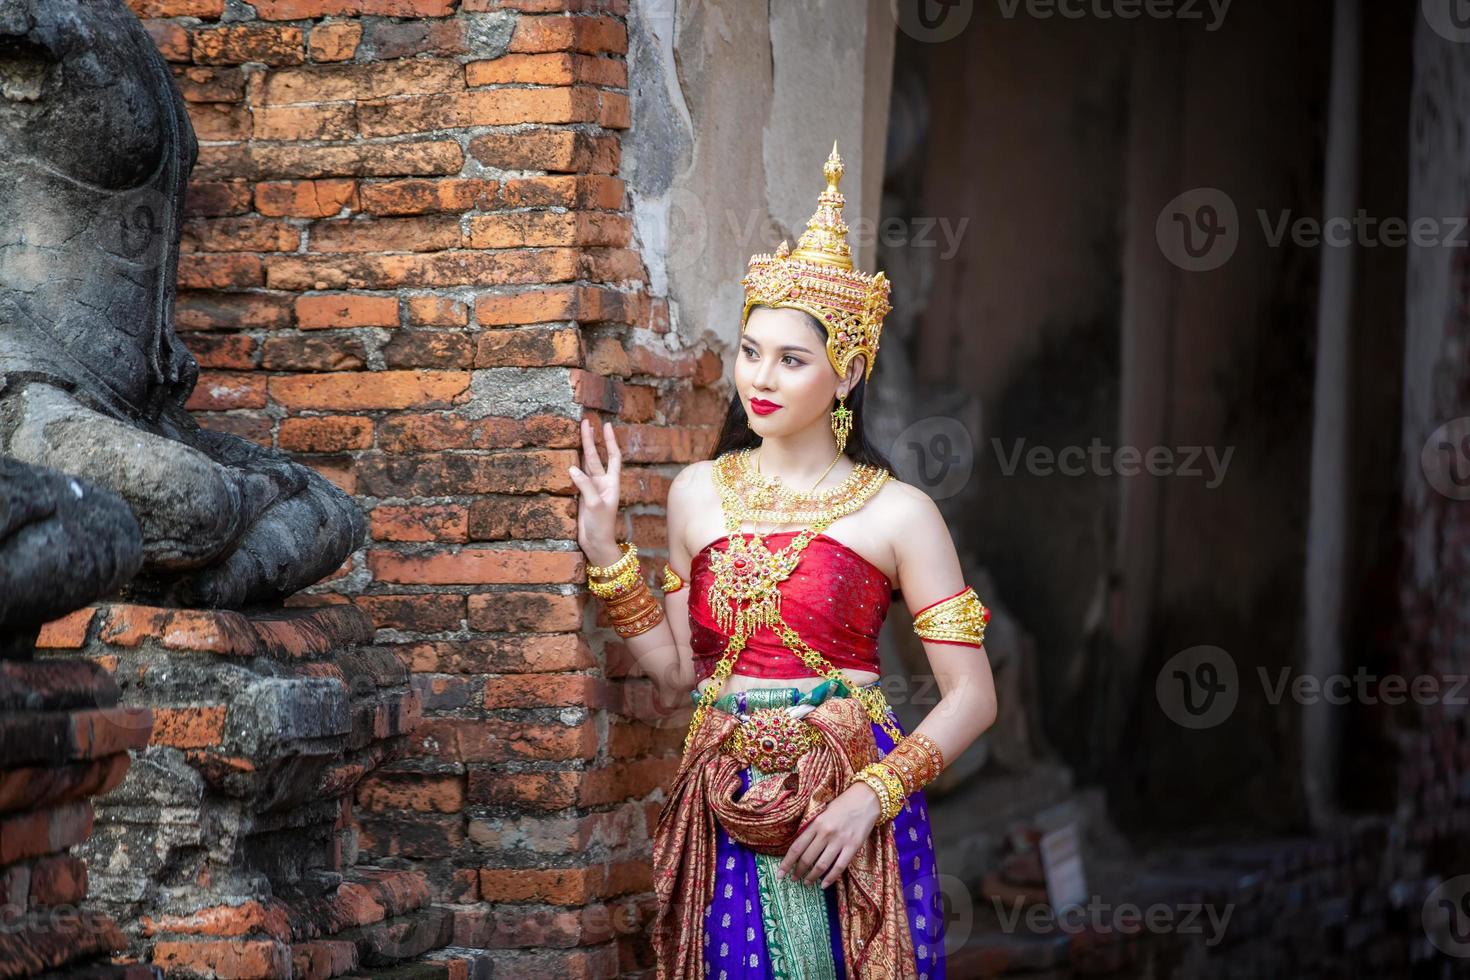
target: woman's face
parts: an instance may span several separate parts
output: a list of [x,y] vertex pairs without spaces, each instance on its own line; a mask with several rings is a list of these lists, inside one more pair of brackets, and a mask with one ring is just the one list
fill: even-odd
[[[763,438],[785,436],[799,431],[825,417],[832,407],[840,380],[827,357],[824,338],[808,316],[800,311],[783,308],[757,307],[751,310],[739,343],[734,374],[737,391],[748,416],[751,429]],[[779,407],[762,415],[762,408]]]

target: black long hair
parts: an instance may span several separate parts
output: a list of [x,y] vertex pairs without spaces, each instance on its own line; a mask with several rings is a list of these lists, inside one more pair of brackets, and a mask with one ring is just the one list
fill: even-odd
[[[852,422],[843,453],[856,463],[861,463],[895,472],[888,458],[868,440],[864,425],[864,406],[867,380],[865,372],[847,394],[845,402],[852,414]],[[717,442],[710,458],[715,459],[730,451],[759,446],[763,439],[749,427],[748,418],[737,390],[732,396]],[[818,319],[802,311],[798,311],[821,337],[824,345],[827,339],[827,330]]]

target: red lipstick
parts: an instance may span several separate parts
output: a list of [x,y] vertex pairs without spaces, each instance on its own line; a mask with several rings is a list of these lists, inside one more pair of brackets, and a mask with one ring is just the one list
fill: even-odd
[[750,407],[752,411],[759,415],[768,415],[783,407],[775,403],[756,398],[750,400]]

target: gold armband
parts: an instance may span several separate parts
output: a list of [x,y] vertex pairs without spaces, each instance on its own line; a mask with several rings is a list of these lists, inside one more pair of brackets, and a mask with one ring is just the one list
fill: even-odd
[[684,581],[668,564],[664,564],[663,573],[661,586],[664,593],[667,594],[678,591],[685,585]]
[[990,612],[981,602],[972,587],[967,587],[959,593],[931,604],[918,612],[914,618],[914,632],[923,639],[938,642],[982,646]]

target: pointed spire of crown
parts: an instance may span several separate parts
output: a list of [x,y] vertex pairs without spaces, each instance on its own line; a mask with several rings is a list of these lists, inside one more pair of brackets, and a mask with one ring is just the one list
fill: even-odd
[[846,270],[854,268],[847,238],[848,226],[843,220],[844,197],[837,188],[845,169],[834,139],[833,148],[822,170],[828,184],[819,196],[817,209],[809,220],[805,231],[798,240],[797,247],[791,254],[794,259],[816,262]]

